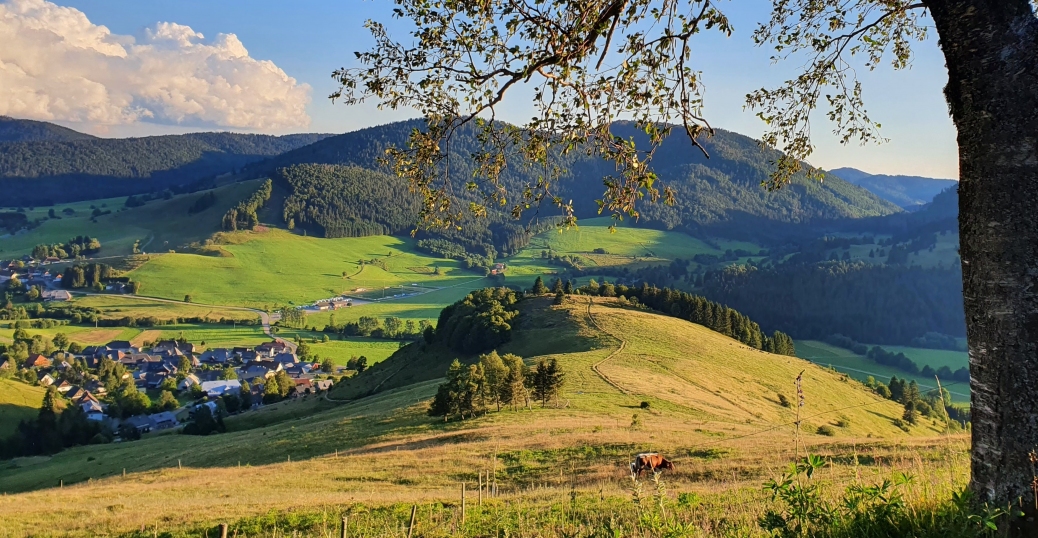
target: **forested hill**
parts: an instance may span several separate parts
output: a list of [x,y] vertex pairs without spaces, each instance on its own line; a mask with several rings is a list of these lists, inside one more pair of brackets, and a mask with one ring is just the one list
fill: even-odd
[[185,185],[233,171],[247,164],[310,144],[329,136],[321,134],[300,134],[280,136],[228,133],[192,133],[192,134],[120,139],[87,138],[76,140],[42,140],[0,143],[0,186],[4,193],[4,206],[40,205],[151,192],[175,185]]
[[[753,139],[719,129],[716,135],[703,143],[712,157],[707,158],[681,134],[676,134],[666,141],[656,154],[653,165],[663,181],[677,190],[679,202],[674,206],[642,204],[642,223],[654,227],[746,239],[766,239],[791,234],[811,233],[803,224],[892,214],[901,211],[898,207],[832,175],[819,182],[799,175],[789,187],[769,193],[760,186],[770,173],[770,162],[777,154],[762,151]],[[260,177],[275,174],[278,169],[303,164],[346,165],[379,170],[377,160],[389,145],[403,147],[411,130],[422,126],[420,121],[412,120],[365,129],[328,138],[245,168],[246,177]],[[603,178],[615,172],[615,168],[602,160],[580,155],[571,155],[556,161],[568,174],[558,195],[573,200],[581,217],[593,216],[597,210],[595,202],[604,193]],[[472,129],[464,129],[451,141],[451,175],[462,181],[473,176],[469,155],[479,148]],[[502,179],[508,189],[516,193],[525,182],[531,182],[541,171],[511,158]],[[632,125],[618,124],[614,131],[621,136],[636,136]],[[541,215],[553,214],[552,208],[542,208]],[[357,213],[344,208],[345,213]]]
[[841,168],[830,171],[831,174],[866,189],[880,197],[907,209],[917,209],[927,204],[939,193],[956,184],[955,180],[901,175],[883,175],[871,174],[852,168]]
[[24,142],[46,140],[59,141],[95,139],[93,136],[47,122],[17,119],[6,116],[0,116],[0,143],[9,142]]

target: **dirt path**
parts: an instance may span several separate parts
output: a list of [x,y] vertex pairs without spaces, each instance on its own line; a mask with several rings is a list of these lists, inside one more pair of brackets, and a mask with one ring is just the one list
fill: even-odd
[[591,308],[593,304],[593,299],[589,297],[587,312],[588,318],[592,325],[601,332],[619,341],[621,345],[604,359],[592,365],[592,370],[603,380],[608,384],[622,393],[626,395],[631,395],[632,393],[610,379],[599,369],[600,365],[622,353],[625,350],[627,342],[623,339],[612,334],[602,328],[595,320],[591,312]]

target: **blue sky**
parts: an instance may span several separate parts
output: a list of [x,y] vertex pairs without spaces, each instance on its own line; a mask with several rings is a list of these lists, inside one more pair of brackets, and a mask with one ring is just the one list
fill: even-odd
[[[155,32],[156,23],[169,22],[188,27],[205,36],[194,41],[210,43],[220,34],[235,34],[252,59],[269,61],[297,82],[276,90],[292,96],[309,89],[310,101],[300,103],[300,113],[275,122],[276,109],[240,123],[251,127],[242,130],[266,132],[343,132],[409,117],[407,111],[379,111],[371,107],[349,108],[326,99],[336,86],[330,75],[337,66],[353,67],[353,52],[367,48],[372,43],[362,24],[367,18],[389,21],[390,0],[295,0],[291,2],[260,0],[56,0],[55,4],[80,10],[93,25],[104,25],[114,34],[134,37],[139,43]],[[849,165],[869,172],[957,178],[957,149],[954,129],[941,91],[948,77],[934,35],[918,45],[912,69],[896,72],[885,66],[871,72],[860,70],[871,115],[884,126],[882,133],[891,141],[883,145],[841,146],[820,114],[812,126],[817,148],[811,163],[829,169]],[[745,94],[762,86],[774,85],[793,74],[798,62],[771,65],[768,50],[755,47],[749,39],[756,21],[767,18],[769,3],[761,0],[746,0],[722,5],[734,22],[736,34],[730,39],[707,34],[696,42],[695,63],[704,72],[707,119],[715,126],[757,137],[762,131],[762,123],[742,108]],[[214,125],[234,125],[234,110],[218,117],[146,111],[139,120],[124,121],[117,125],[96,126],[89,120],[62,123],[110,137],[182,132],[190,130],[214,130]],[[516,99],[504,110],[504,119],[522,120],[527,109]],[[262,90],[282,84],[256,77],[255,88]],[[397,22],[389,27],[400,36],[404,31]]]

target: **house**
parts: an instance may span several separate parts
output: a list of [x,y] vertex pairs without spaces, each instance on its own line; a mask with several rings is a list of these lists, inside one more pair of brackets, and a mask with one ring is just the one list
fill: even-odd
[[210,412],[214,417],[218,414],[219,410],[217,405],[215,401],[209,401],[194,406],[194,407],[191,413],[193,414],[202,408],[208,408]]
[[54,366],[56,370],[63,372],[70,369],[71,368],[71,364],[65,360],[62,360],[62,361],[58,363]]
[[103,396],[107,391],[105,385],[97,379],[88,381],[84,384],[84,388],[89,392]]
[[51,359],[49,359],[43,355],[39,354],[33,354],[26,360],[25,365],[26,368],[43,368],[50,367],[52,363]]
[[129,353],[136,353],[140,350],[134,346],[128,341],[111,341],[104,347],[108,350],[113,351],[121,351]]
[[100,357],[105,350],[104,346],[89,346],[83,349],[82,354],[87,357]]
[[149,416],[143,415],[138,415],[124,420],[121,424],[137,429],[138,432],[143,433],[147,433],[151,431],[154,426],[154,424]]
[[239,381],[235,380],[220,380],[218,381],[212,381],[202,382],[201,385],[202,390],[211,398],[219,397],[225,394],[238,394],[241,390],[241,385]]
[[44,301],[58,301],[62,302],[69,301],[72,299],[71,293],[66,290],[46,290],[42,292],[42,297]]
[[73,385],[66,380],[62,380],[56,387],[59,393],[65,394],[74,387]]
[[193,374],[189,374],[176,385],[179,390],[186,390],[190,388],[195,385],[199,385],[201,382],[197,376]]
[[259,354],[255,351],[251,350],[247,350],[239,354],[238,355],[242,362],[247,362],[256,360],[259,358]]
[[38,383],[42,386],[46,387],[54,384],[56,381],[50,374],[46,373],[40,373],[38,376]]
[[324,379],[322,380],[316,380],[312,381],[313,387],[318,391],[326,391],[333,387],[333,383],[330,379]]
[[282,364],[287,367],[287,366],[298,363],[298,358],[294,353],[288,352],[282,352],[275,355],[272,360]]
[[230,361],[234,354],[230,350],[223,348],[218,348],[216,349],[208,350],[202,354],[200,358],[201,362],[213,364],[224,364]]
[[173,413],[168,411],[153,414],[148,417],[156,430],[163,430],[172,428],[178,426],[179,422]]
[[14,361],[7,359],[0,359],[0,370],[5,370],[13,368],[12,363]]
[[256,347],[255,350],[258,354],[264,355],[268,357],[273,357],[280,353],[287,351],[288,347],[283,341],[276,341],[266,342]]
[[88,391],[81,387],[75,386],[66,393],[66,397],[76,404],[81,404],[87,401],[99,402],[95,396]]
[[258,381],[255,380],[262,380],[274,376],[276,371],[266,366],[256,363],[262,361],[255,361],[248,366],[242,368],[239,372],[238,378],[242,380],[254,384]]
[[291,378],[300,378],[304,376],[308,373],[308,370],[303,368],[301,365],[293,365],[285,368],[286,374]]
[[218,381],[222,379],[223,372],[219,370],[196,370],[193,375],[198,379],[200,383],[210,381]]
[[87,400],[79,404],[80,407],[86,415],[87,420],[101,421],[105,419],[104,411],[100,403],[91,400]]
[[314,392],[314,388],[311,380],[306,378],[302,379],[294,379],[295,387],[295,394],[310,394]]

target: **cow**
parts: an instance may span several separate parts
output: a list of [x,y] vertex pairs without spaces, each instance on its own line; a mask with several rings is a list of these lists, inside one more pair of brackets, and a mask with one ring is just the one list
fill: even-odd
[[674,470],[674,464],[657,453],[642,453],[636,455],[630,465],[632,474],[640,477],[643,471],[648,470],[652,472],[656,472],[662,470]]

